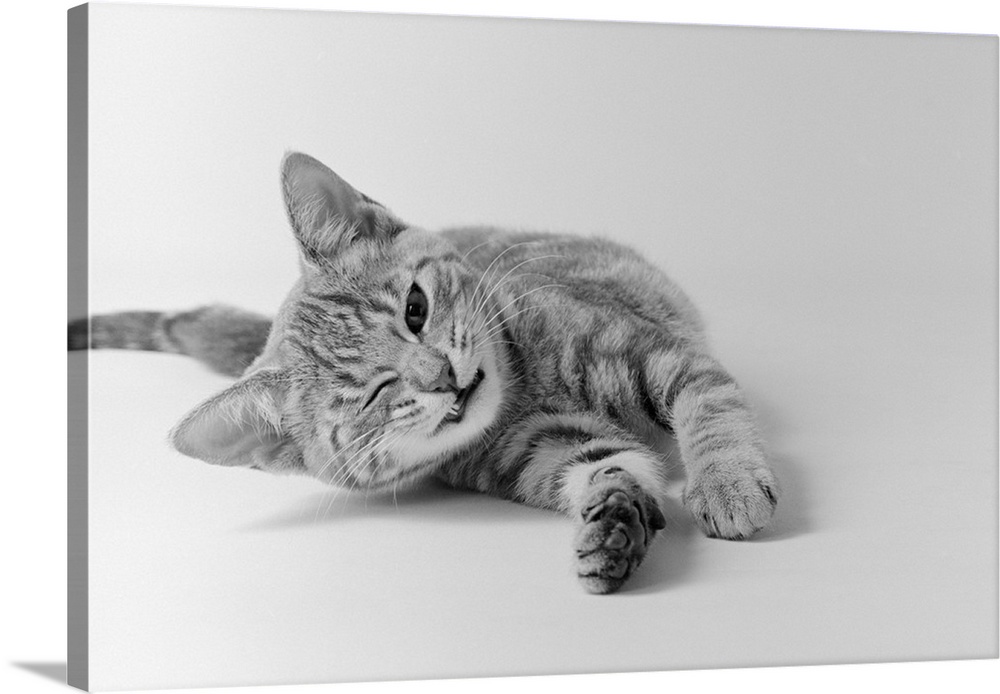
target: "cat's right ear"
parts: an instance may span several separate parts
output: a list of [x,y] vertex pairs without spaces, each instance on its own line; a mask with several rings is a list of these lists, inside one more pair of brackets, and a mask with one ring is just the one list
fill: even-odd
[[286,380],[279,369],[263,369],[245,377],[219,394],[202,403],[187,415],[170,434],[171,443],[181,453],[216,465],[253,467],[274,472],[295,472],[304,467],[297,449],[283,427],[281,413],[281,403],[284,397]]
[[405,227],[388,209],[355,189],[322,163],[306,154],[292,152],[285,155],[282,165],[282,187],[287,214],[304,258],[314,262],[332,258],[345,246],[360,240],[390,240]]

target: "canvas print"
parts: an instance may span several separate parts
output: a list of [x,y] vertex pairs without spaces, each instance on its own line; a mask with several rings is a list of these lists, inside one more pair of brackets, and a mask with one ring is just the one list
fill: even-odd
[[70,683],[97,690],[986,657],[996,657],[996,38],[92,4],[70,11],[70,236],[71,250],[69,323],[71,431]]

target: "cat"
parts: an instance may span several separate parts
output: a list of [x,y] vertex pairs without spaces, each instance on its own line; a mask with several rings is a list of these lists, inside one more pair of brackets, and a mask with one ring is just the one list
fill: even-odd
[[218,304],[176,313],[141,311],[92,316],[70,323],[69,349],[126,348],[183,353],[238,381],[193,409],[170,433],[177,451],[214,464],[309,475],[336,486],[381,491],[433,475],[450,485],[568,514],[577,525],[573,551],[577,576],[587,592],[610,593],[622,587],[639,566],[657,533],[664,528],[666,460],[648,444],[651,433],[668,432],[675,436],[686,476],[683,504],[709,537],[745,539],[770,522],[779,494],[751,408],[735,381],[707,351],[701,320],[692,303],[675,284],[633,250],[608,240],[477,227],[431,232],[407,224],[307,154],[287,153],[281,165],[281,185],[288,218],[299,250],[300,276],[274,319]]

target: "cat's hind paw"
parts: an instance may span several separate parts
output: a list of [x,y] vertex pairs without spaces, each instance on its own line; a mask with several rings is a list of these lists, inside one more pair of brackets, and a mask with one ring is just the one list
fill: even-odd
[[643,490],[633,476],[621,468],[612,466],[597,471],[593,476],[591,486],[581,511],[581,525],[575,541],[576,567],[578,578],[585,589],[592,593],[604,594],[616,591],[626,582],[642,561],[656,532],[665,527],[665,518],[655,499]]
[[779,490],[776,479],[766,466],[743,466],[738,464],[710,463],[688,485],[684,493],[684,503],[704,533],[710,537],[739,540],[748,538],[767,524],[772,516],[778,500]]

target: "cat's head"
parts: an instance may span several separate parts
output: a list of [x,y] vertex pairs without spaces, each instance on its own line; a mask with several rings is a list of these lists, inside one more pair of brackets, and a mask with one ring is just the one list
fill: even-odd
[[277,315],[264,351],[238,383],[196,408],[175,429],[171,438],[178,451],[213,463],[309,474],[338,485],[377,488],[415,477],[481,439],[497,418],[502,404],[507,365],[490,338],[496,312],[479,273],[470,269],[451,243],[440,236],[405,224],[378,203],[359,192],[318,161],[300,153],[287,154],[282,167],[282,185],[287,212],[300,252],[301,276]]

